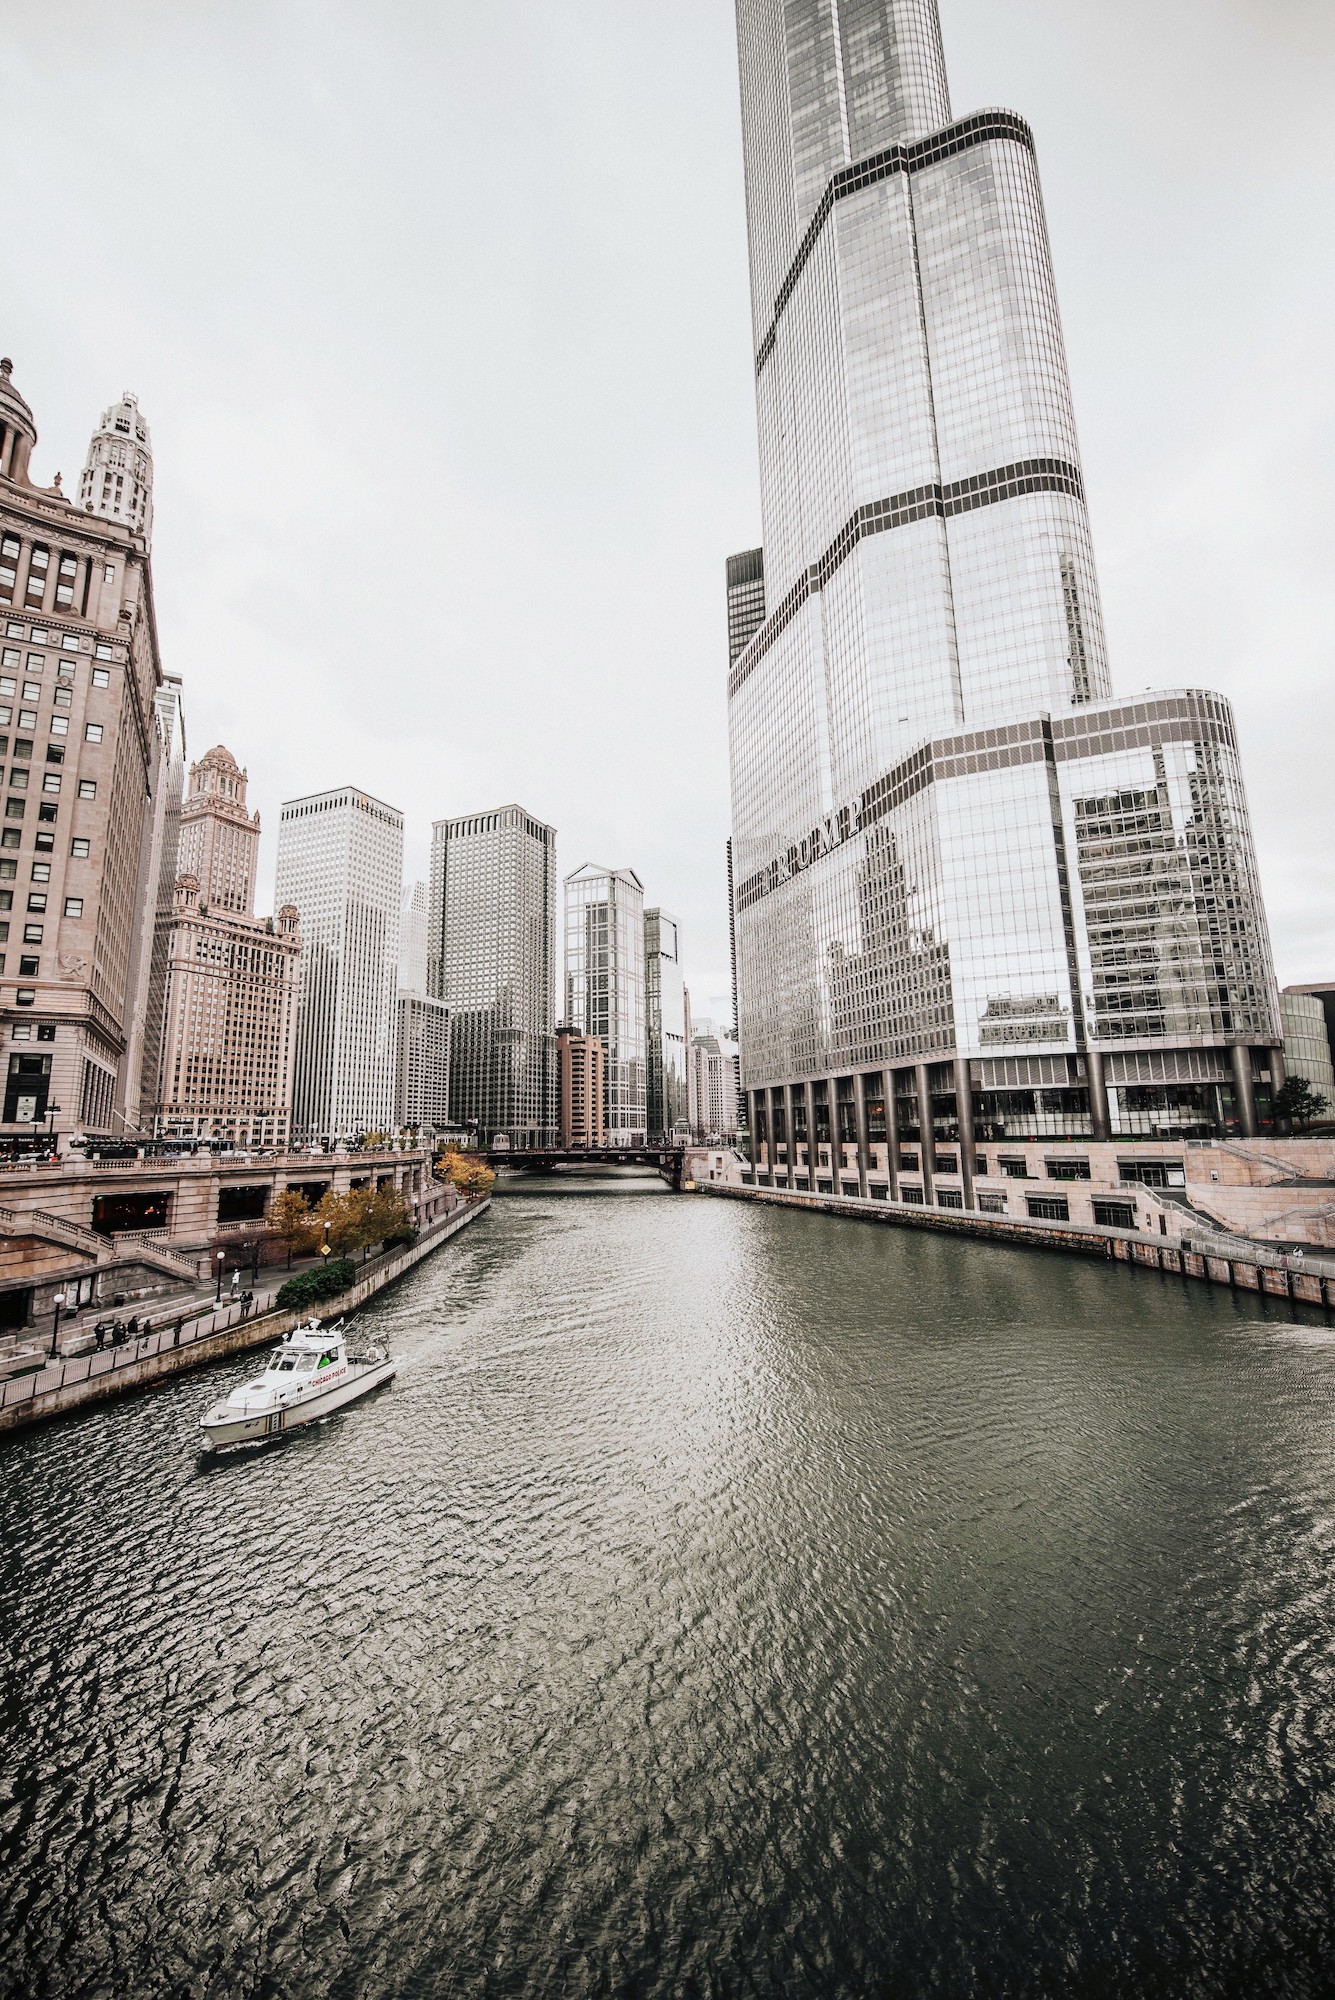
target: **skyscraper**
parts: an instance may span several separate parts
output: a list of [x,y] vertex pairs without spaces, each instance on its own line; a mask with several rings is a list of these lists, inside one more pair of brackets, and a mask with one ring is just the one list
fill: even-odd
[[644,911],[647,1132],[650,1140],[666,1137],[688,1121],[685,992],[681,966],[678,922],[669,912],[656,908]]
[[550,1145],[557,1127],[555,1045],[555,831],[513,803],[499,809],[433,822],[427,976],[432,995],[450,1009],[450,1113],[452,1125],[475,1129],[484,1141],[502,1135],[516,1148]]
[[285,1147],[290,1141],[297,1002],[301,952],[298,913],[290,903],[280,907],[276,921],[253,914],[261,818],[246,809],[247,774],[221,744],[190,768],[189,793],[180,811],[171,895],[157,914],[154,962],[163,965],[164,996],[161,1028],[145,1038],[144,1093],[157,1133],[179,1137],[221,1139],[240,1146]]
[[347,1138],[393,1128],[397,1106],[397,981],[402,890],[403,816],[398,810],[357,789],[347,787],[286,802],[281,808],[275,906],[294,905],[300,914],[303,943],[293,1100],[293,1127],[299,1137]]
[[643,885],[633,871],[588,864],[565,878],[565,1019],[571,1026],[600,1037],[606,1050],[605,1121],[610,1145],[644,1144],[647,1132],[645,1005],[645,933]]
[[401,916],[401,931],[398,981],[400,992],[423,996],[428,993],[428,958],[429,888],[426,882],[418,880],[406,885]]
[[0,1031],[4,1041],[0,1149],[13,1153],[47,1132],[112,1134],[123,1130],[127,1054],[143,962],[144,920],[156,897],[151,827],[175,761],[162,755],[156,703],[164,681],[153,608],[148,542],[152,470],[145,425],[132,432],[138,500],[119,512],[75,507],[58,482],[41,489],[28,474],[37,428],[6,358],[0,362],[0,766],[5,781],[0,836]]
[[159,1079],[166,1012],[171,913],[174,905],[186,749],[180,677],[167,675],[155,698],[155,768],[152,783],[152,807],[144,820],[141,874],[144,892],[138,917],[131,974],[126,1051],[121,1068],[121,1110],[127,1131],[151,1129]]
[[727,565],[734,896],[742,1069],[758,1139],[833,1143],[902,1130],[957,1140],[966,1203],[975,1128],[996,1137],[1254,1131],[1282,1069],[1277,1001],[1231,713],[1221,697],[1193,690],[1114,700],[1032,133],[1004,110],[952,120],[935,0],[737,0],[764,544]]

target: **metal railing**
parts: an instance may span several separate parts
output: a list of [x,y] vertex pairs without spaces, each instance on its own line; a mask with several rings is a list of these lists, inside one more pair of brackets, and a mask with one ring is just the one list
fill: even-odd
[[254,1319],[273,1309],[277,1292],[257,1293],[248,1314],[239,1301],[190,1320],[170,1321],[148,1333],[115,1346],[46,1364],[29,1375],[12,1377],[0,1385],[0,1409],[48,1395],[85,1381],[108,1374],[172,1348],[185,1348],[234,1326],[243,1318]]

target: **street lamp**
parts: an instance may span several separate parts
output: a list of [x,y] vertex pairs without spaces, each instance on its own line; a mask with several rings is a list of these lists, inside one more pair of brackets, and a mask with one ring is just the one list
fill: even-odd
[[220,1303],[221,1295],[221,1282],[225,1252],[222,1248],[216,1252],[217,1272],[217,1280],[215,1294],[215,1307]]
[[53,1300],[54,1314],[53,1331],[50,1358],[55,1359],[58,1353],[58,1334],[61,1312],[66,1303],[66,1294],[58,1291]]
[[326,1220],[323,1225],[324,1233],[324,1240],[320,1249],[320,1254],[323,1259],[327,1259],[331,1254],[331,1247],[329,1239],[331,1226],[330,1220]]

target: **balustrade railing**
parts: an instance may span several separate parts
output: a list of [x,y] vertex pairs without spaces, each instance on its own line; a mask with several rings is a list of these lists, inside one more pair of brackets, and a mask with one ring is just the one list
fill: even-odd
[[257,1293],[248,1313],[238,1301],[191,1320],[170,1321],[148,1333],[114,1346],[45,1364],[29,1375],[12,1377],[0,1385],[0,1409],[50,1394],[148,1358],[174,1347],[185,1348],[237,1324],[243,1318],[254,1318],[273,1309],[276,1292]]

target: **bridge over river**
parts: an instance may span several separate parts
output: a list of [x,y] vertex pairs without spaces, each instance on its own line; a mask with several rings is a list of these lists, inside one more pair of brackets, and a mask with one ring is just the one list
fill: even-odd
[[594,1147],[538,1149],[490,1148],[483,1153],[487,1164],[494,1169],[501,1167],[535,1173],[549,1173],[567,1168],[651,1167],[675,1190],[680,1190],[684,1175],[685,1149],[644,1146],[640,1147]]

